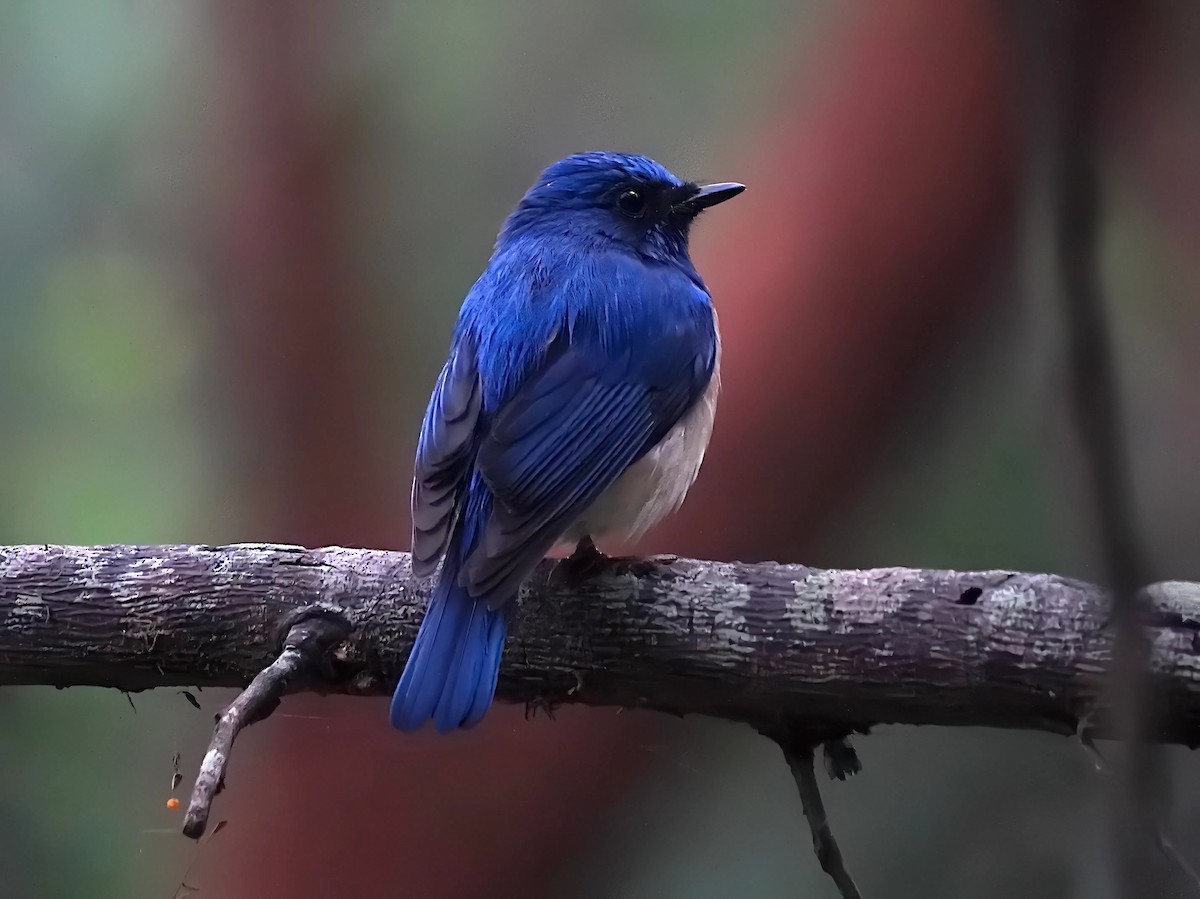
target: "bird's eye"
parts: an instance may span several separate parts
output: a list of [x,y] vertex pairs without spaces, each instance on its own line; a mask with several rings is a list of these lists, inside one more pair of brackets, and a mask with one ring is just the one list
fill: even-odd
[[626,189],[620,193],[617,199],[617,206],[621,212],[631,217],[637,218],[643,216],[646,210],[646,202],[641,192],[633,189]]

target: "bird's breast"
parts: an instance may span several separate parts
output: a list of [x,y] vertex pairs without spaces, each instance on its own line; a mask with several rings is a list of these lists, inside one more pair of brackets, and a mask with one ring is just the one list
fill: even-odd
[[659,443],[625,471],[564,534],[563,541],[575,544],[584,534],[598,540],[606,536],[621,540],[633,540],[680,506],[698,474],[711,436],[720,384],[720,343],[718,338],[712,375],[703,394]]

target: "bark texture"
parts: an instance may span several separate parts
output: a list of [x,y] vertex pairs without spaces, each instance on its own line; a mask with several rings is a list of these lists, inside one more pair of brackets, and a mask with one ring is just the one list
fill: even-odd
[[[756,723],[807,720],[820,732],[862,729],[883,723],[1013,727],[1073,733],[1083,724],[1098,735],[1105,729],[1104,681],[1113,642],[1106,626],[1107,596],[1096,586],[1059,576],[1001,571],[964,572],[920,569],[824,570],[799,565],[728,563],[662,558],[648,561],[611,560],[593,577],[575,585],[546,561],[523,591],[505,651],[498,698],[519,702],[573,702],[706,714]],[[349,635],[329,653],[326,671],[292,687],[361,694],[388,694],[418,626],[430,583],[414,578],[406,552],[241,544],[234,546],[0,546],[0,684],[97,685],[132,690],[174,685],[243,686],[277,658],[290,624],[317,607],[336,611],[349,623]],[[1154,738],[1191,745],[1200,742],[1200,584],[1167,581],[1147,588],[1154,694],[1162,709]]]

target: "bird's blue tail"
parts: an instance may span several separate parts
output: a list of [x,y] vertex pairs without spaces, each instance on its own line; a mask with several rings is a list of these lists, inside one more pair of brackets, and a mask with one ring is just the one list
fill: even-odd
[[471,727],[481,720],[493,700],[507,625],[507,609],[490,609],[486,602],[472,598],[464,587],[458,585],[458,553],[451,549],[391,702],[390,719],[393,726],[403,731],[417,730],[432,716],[437,731],[444,733],[453,729]]

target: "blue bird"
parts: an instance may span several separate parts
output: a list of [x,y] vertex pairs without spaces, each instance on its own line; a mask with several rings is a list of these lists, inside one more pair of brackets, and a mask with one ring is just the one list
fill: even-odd
[[510,607],[522,582],[556,544],[578,545],[580,552],[596,553],[593,538],[610,535],[633,539],[679,506],[698,472],[710,436],[719,384],[720,340],[711,298],[688,253],[688,230],[699,212],[743,192],[741,183],[686,183],[646,156],[592,152],[569,156],[546,169],[505,221],[486,269],[467,295],[454,330],[449,355],[434,388],[420,432],[412,493],[412,565],[419,577],[442,571],[391,703],[390,722],[401,731],[417,730],[431,718],[440,733],[477,724],[493,701]]

